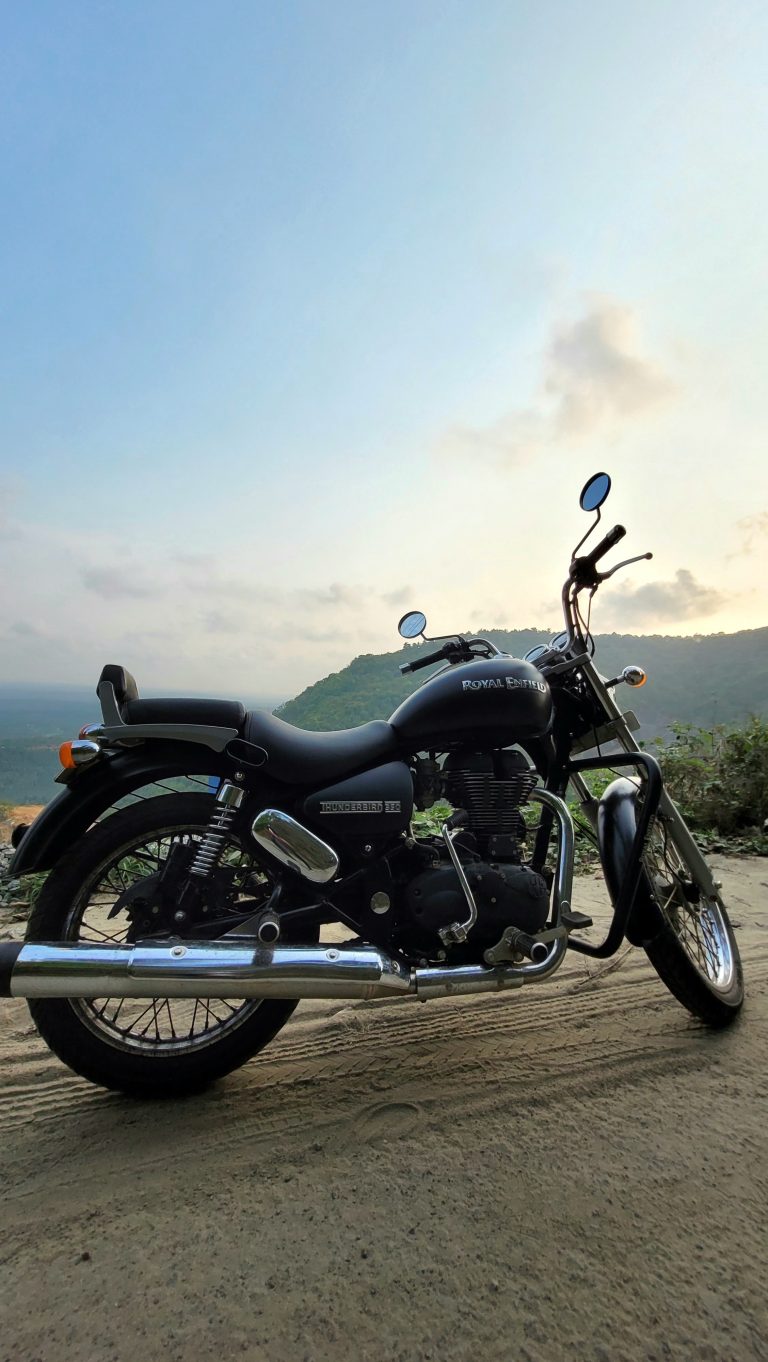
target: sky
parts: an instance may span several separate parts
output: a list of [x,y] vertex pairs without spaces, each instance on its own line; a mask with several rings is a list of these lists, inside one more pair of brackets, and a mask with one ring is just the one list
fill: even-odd
[[597,632],[707,634],[768,624],[767,382],[768,6],[743,0],[438,0],[166,1],[38,0],[34,7],[3,0],[0,93],[0,681],[90,683],[106,662],[121,662],[150,690],[286,698],[360,654],[397,648],[396,621],[409,606],[425,610],[432,635],[470,628],[559,628],[559,596],[572,548],[587,526],[577,496],[590,472],[606,469],[614,480],[603,523],[628,527],[619,557],[654,552],[604,586],[592,609]]

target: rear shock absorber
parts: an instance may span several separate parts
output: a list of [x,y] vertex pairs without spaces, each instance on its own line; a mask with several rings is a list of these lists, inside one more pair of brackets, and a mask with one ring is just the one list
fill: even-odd
[[227,835],[233,823],[244,798],[245,793],[243,789],[228,782],[223,782],[216,795],[216,802],[208,828],[196,851],[189,873],[202,878],[207,877],[218,865],[228,839]]

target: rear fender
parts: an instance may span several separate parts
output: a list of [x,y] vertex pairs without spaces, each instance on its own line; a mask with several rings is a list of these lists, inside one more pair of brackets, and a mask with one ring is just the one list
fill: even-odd
[[62,792],[45,807],[23,835],[8,870],[13,877],[29,873],[50,870],[95,821],[119,799],[158,780],[189,775],[229,776],[233,773],[236,764],[224,754],[190,743],[172,742],[138,746],[108,754],[93,764],[73,772]]
[[[597,828],[600,856],[605,879],[612,902],[616,906],[630,860],[630,854],[637,827],[637,783],[623,777],[615,780],[607,787],[599,802],[597,818]],[[626,937],[633,945],[642,946],[657,936],[665,925],[661,911],[652,898],[645,876],[642,874],[626,929]]]

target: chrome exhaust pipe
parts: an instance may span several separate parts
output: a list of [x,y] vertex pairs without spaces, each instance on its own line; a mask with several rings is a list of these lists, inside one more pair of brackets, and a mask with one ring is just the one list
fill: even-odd
[[373,946],[266,947],[223,940],[196,943],[105,945],[94,943],[0,943],[0,996],[35,998],[96,998],[109,997],[349,999],[407,996],[420,999],[507,990],[550,974],[560,965],[568,945],[564,936],[551,944],[546,960],[522,965],[424,967],[412,970]]
[[89,943],[28,944],[4,943],[0,945],[0,996],[87,998],[103,997],[248,998],[370,998],[410,992],[412,986],[410,971],[374,947],[262,947],[223,941],[159,945],[147,943],[110,947]]

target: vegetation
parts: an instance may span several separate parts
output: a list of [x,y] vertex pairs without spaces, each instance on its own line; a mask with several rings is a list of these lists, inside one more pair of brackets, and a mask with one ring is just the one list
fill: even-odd
[[[627,663],[638,662],[648,671],[648,683],[637,693],[624,689],[623,702],[637,710],[647,741],[658,736],[670,736],[674,723],[681,722],[707,727],[744,724],[753,713],[768,719],[768,628],[725,634],[689,637],[618,635],[597,636],[596,659],[603,675],[616,676]],[[429,670],[404,677],[399,674],[399,663],[414,660],[434,645],[410,644],[384,655],[363,655],[353,660],[346,668],[321,680],[275,711],[285,720],[299,727],[316,730],[342,728],[389,716],[404,699],[430,676]],[[519,658],[546,635],[543,630],[480,631],[500,648]]]
[[660,762],[668,788],[692,827],[709,838],[736,839],[750,844],[749,849],[768,851],[768,722],[754,715],[745,726],[729,731],[722,726],[707,730],[688,724],[674,725],[674,740],[667,744],[656,742],[650,747]]

